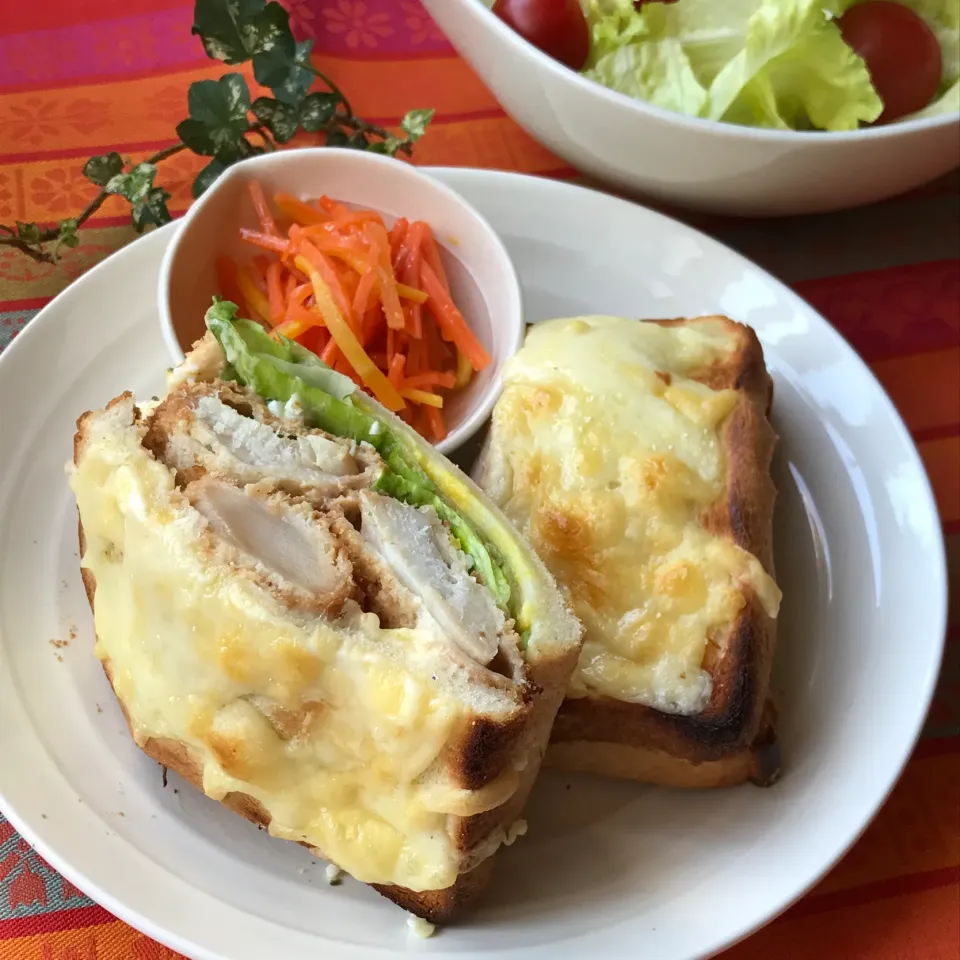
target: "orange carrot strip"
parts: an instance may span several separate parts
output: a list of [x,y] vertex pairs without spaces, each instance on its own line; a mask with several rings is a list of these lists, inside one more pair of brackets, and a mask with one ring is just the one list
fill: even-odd
[[423,256],[445,291],[449,294],[450,289],[448,279],[440,257],[439,248],[429,224],[424,223],[424,233],[421,243]]
[[[313,307],[307,307],[301,304],[291,303],[284,316],[284,323],[295,322],[303,324],[303,329],[305,330],[314,326],[325,326],[325,321],[319,312]],[[284,335],[290,336],[281,330]]]
[[380,295],[388,327],[401,330],[406,324],[396,287],[396,281],[390,257],[389,241],[385,230],[381,224],[369,223],[365,229],[376,257]]
[[441,332],[431,311],[427,311],[428,319],[424,327],[424,335],[426,366],[428,370],[451,370],[455,365],[456,349],[442,339]]
[[255,245],[263,249],[282,254],[287,251],[289,244],[287,240],[283,238],[267,234],[263,232],[241,227],[239,232],[242,239]]
[[312,286],[308,283],[297,285],[296,280],[292,275],[288,275],[288,281],[293,281],[293,286],[286,298],[287,304],[287,318],[289,318],[289,311],[296,307],[302,307],[307,299],[312,295]]
[[276,224],[268,206],[262,187],[259,181],[253,180],[248,184],[249,192],[251,197],[259,220],[264,233],[275,236],[280,236]]
[[[389,232],[389,239],[390,247],[394,257],[399,253],[399,249],[409,228],[409,222],[406,218],[400,217],[394,224]],[[394,266],[396,269],[396,261],[394,258]]]
[[[423,337],[422,302],[410,301],[403,304],[404,312],[407,322],[406,326],[409,334],[417,340]],[[412,282],[416,282],[419,276],[419,269],[418,252],[404,263],[403,272],[403,279]]]
[[367,224],[374,224],[379,226],[386,232],[383,223],[382,217],[374,211],[358,210],[353,211],[348,211],[342,214],[335,215],[335,222],[341,229],[346,230],[361,227]]
[[347,208],[341,204],[333,200],[324,194],[315,201],[319,208],[332,215],[342,215],[347,213]]
[[330,339],[328,331],[322,326],[314,326],[307,330],[297,338],[300,343],[315,354],[320,355]]
[[321,355],[321,359],[330,366],[333,366],[340,354],[337,344],[335,339],[332,336],[326,347]]
[[452,389],[455,385],[455,375],[451,373],[439,372],[429,372],[411,376],[404,377],[404,386],[414,388],[432,387],[437,388]]
[[396,387],[400,388],[403,383],[403,372],[406,359],[402,354],[396,352],[389,366],[388,378]]
[[361,277],[353,271],[348,269],[338,269],[337,273],[343,292],[350,307],[350,312],[352,316],[352,321],[356,327],[361,323],[362,315],[353,315],[352,305]]
[[413,409],[413,415],[412,424],[417,431],[423,436],[428,438],[432,432],[429,419],[426,412],[431,407],[416,405]]
[[295,224],[302,226],[308,226],[328,222],[329,218],[325,213],[284,192],[276,192],[274,196],[274,204]]
[[371,296],[370,307],[369,305],[362,321],[362,328],[363,342],[365,346],[373,341],[376,337],[384,328],[383,314],[376,299],[376,288],[375,286]]
[[[405,245],[407,249],[400,268],[400,277],[406,285],[415,286],[419,284],[420,272],[420,267],[422,260],[422,240],[427,226],[422,222],[417,222],[411,228]],[[418,339],[423,337],[423,320],[421,307],[424,301],[419,301],[407,307],[406,312],[410,322],[410,331],[412,336]]]
[[439,408],[443,408],[443,397],[438,394],[433,393],[414,388],[402,387],[399,391],[402,397],[429,406]]
[[[323,316],[327,327],[341,352],[363,382],[380,402],[393,412],[402,409],[405,402],[394,386],[366,353],[347,320],[340,312],[336,304],[331,290],[318,270],[312,268],[309,272],[317,308]],[[310,263],[304,258],[297,257],[297,263],[302,269]]]
[[288,302],[293,295],[297,286],[296,278],[291,274],[288,271],[284,283],[284,299]]
[[420,318],[420,309],[419,305],[412,303],[407,303],[403,305],[403,309],[405,320],[405,331],[412,339],[418,339],[422,334],[422,321]]
[[371,301],[371,297],[374,291],[376,280],[376,270],[371,266],[362,274],[353,301],[353,312],[356,317],[361,318],[365,318],[366,313]]
[[285,308],[282,277],[281,279],[282,265],[279,261],[274,261],[268,265],[266,272],[267,292],[270,311],[270,319],[273,326],[276,326],[284,320]]
[[433,437],[435,441],[440,441],[446,438],[448,431],[441,410],[434,407],[425,407],[427,419],[432,429]]
[[416,221],[409,228],[396,255],[395,263],[398,270],[407,262],[414,253],[419,251],[424,237],[428,229],[426,223],[422,221]]
[[421,340],[412,340],[409,346],[406,373],[407,376],[414,376],[424,373],[425,363],[426,344]]
[[444,338],[454,343],[470,362],[474,369],[478,371],[488,366],[491,361],[490,356],[476,338],[450,297],[443,288],[435,272],[427,262],[425,249],[424,261],[421,265],[421,283],[429,298],[428,302],[432,313]]
[[239,268],[237,275],[237,282],[252,318],[269,324],[271,313],[270,303],[267,298],[259,288],[254,280],[250,267]]
[[[352,305],[347,298],[336,272],[329,259],[307,240],[302,240],[301,245],[301,254],[294,258],[294,264],[310,276],[311,267],[322,277],[325,284],[332,294],[335,305],[345,319],[353,325],[353,316]],[[316,298],[316,289],[314,293]]]
[[238,282],[238,268],[236,262],[227,257],[221,256],[216,258],[216,269],[220,294],[223,298],[236,304],[241,315],[248,314],[248,308]]
[[352,210],[344,205],[326,196],[322,196],[316,202],[320,208],[332,216],[337,223],[344,226],[349,226],[365,222],[374,222],[384,225],[381,215],[375,211],[362,209]]
[[356,243],[357,238],[353,229],[346,228],[333,218],[326,222],[302,227],[304,235],[310,237],[324,237],[336,239],[343,242]]

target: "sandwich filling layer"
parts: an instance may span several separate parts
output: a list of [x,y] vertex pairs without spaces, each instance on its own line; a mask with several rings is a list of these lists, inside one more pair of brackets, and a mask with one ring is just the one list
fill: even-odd
[[204,792],[217,800],[235,792],[255,798],[269,815],[272,835],[307,844],[361,881],[432,891],[453,885],[466,860],[453,837],[452,819],[499,807],[515,790],[519,774],[509,765],[478,789],[464,789],[449,761],[478,720],[506,725],[523,715],[525,678],[520,636],[433,505],[403,502],[376,488],[385,464],[374,448],[275,416],[251,389],[218,383],[181,385],[143,419],[128,396],[83,420],[71,478],[85,535],[84,567],[94,576],[97,647],[140,745],[152,738],[179,741],[202,763]]
[[721,430],[739,400],[735,390],[713,390],[693,377],[729,356],[736,342],[721,321],[671,327],[609,317],[588,317],[536,324],[520,352],[507,363],[484,468],[484,488],[527,537],[566,591],[585,628],[584,643],[568,696],[601,695],[681,714],[698,713],[711,698],[711,677],[704,665],[710,643],[720,646],[745,604],[745,587],[754,594],[769,617],[776,616],[781,593],[755,556],[703,527],[701,514],[723,494],[727,476]]

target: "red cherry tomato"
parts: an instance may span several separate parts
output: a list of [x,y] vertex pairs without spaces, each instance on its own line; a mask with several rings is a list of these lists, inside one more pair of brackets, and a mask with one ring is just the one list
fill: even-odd
[[576,71],[585,66],[589,53],[590,40],[589,29],[578,0],[496,0],[492,11],[526,40],[548,55]]
[[937,93],[941,80],[942,56],[939,42],[922,18],[905,6],[890,0],[868,0],[849,9],[838,21],[844,39],[865,61],[876,89],[885,107],[877,123],[886,123],[926,107]]

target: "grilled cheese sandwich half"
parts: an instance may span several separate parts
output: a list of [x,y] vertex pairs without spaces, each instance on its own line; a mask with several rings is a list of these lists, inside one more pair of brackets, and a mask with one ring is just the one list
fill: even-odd
[[[437,478],[456,477],[456,469],[386,412],[367,405],[360,420],[381,447],[315,427],[309,406],[290,418],[290,396],[264,396],[245,383],[217,378],[235,371],[221,364],[189,359],[161,404],[142,411],[129,394],[80,419],[72,475],[84,542],[82,564],[95,617],[98,652],[138,744],[194,781],[207,793],[265,824],[272,835],[304,844],[428,920],[445,920],[478,888],[477,877],[519,816],[579,649],[579,628],[542,565],[464,477],[455,479],[462,500],[449,500],[416,464],[428,462]],[[317,372],[303,382],[292,362],[286,392],[317,390]],[[512,546],[512,566],[493,545],[494,538]],[[497,530],[468,518],[480,510]],[[263,344],[250,326],[244,332],[255,347]]]
[[[780,592],[773,579],[770,550],[773,492],[768,470],[773,435],[766,418],[770,386],[753,332],[722,317],[667,324],[608,317],[587,317],[536,324],[519,353],[509,361],[480,470],[482,486],[527,537],[566,590],[585,629],[584,646],[567,695],[555,739],[579,726],[583,742],[620,743],[636,749],[687,751],[690,762],[741,750],[759,731]],[[764,636],[762,647],[742,664],[751,670],[751,689],[734,694],[721,663],[739,656],[738,630],[748,621]],[[729,710],[739,711],[741,729],[720,722]],[[739,517],[755,518],[748,531]]]

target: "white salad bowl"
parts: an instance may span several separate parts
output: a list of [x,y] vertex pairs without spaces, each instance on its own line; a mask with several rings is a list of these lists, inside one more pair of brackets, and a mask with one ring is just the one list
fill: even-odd
[[423,0],[424,6],[461,55],[476,70],[509,115],[539,141],[575,167],[620,190],[688,207],[722,214],[764,216],[823,212],[863,205],[910,190],[943,175],[960,164],[960,112],[849,132],[836,133],[783,131],[747,127],[679,115],[618,93],[576,73],[535,48],[489,11],[481,0]]
[[163,257],[158,284],[158,307],[163,334],[174,365],[182,360],[185,352],[204,332],[204,315],[219,290],[215,262],[223,254],[245,264],[259,252],[239,237],[240,226],[256,227],[258,222],[247,184],[259,180],[268,198],[280,190],[307,201],[326,195],[345,204],[378,211],[388,226],[401,217],[429,222],[438,244],[455,303],[493,361],[462,390],[451,395],[444,409],[449,433],[436,447],[446,454],[465,443],[488,418],[500,391],[500,375],[503,364],[521,345],[524,327],[520,282],[507,250],[489,223],[452,189],[401,161],[349,149],[309,148],[271,153],[247,160],[227,170],[189,211]]

